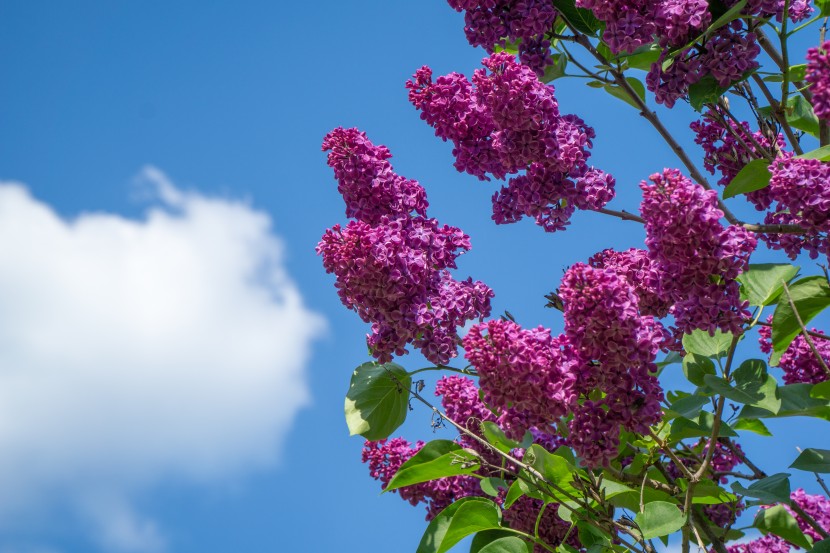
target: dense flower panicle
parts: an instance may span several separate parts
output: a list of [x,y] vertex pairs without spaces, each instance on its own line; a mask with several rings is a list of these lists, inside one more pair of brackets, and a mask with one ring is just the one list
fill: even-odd
[[[830,378],[816,358],[811,348],[802,335],[798,335],[792,342],[781,356],[778,366],[784,371],[783,379],[786,384],[807,383],[814,384],[826,381]],[[759,331],[760,336],[759,341],[761,351],[767,354],[772,353],[771,334],[771,328],[761,326]],[[826,362],[830,362],[830,340],[814,338],[813,342],[819,354]],[[816,328],[812,328],[813,332],[819,332]],[[771,322],[771,316],[767,321]]]
[[[571,444],[589,466],[601,466],[617,456],[619,427],[642,433],[659,420],[661,413],[662,390],[655,376],[657,368],[654,363],[657,353],[667,339],[666,330],[651,316],[642,315],[639,310],[639,299],[634,286],[628,282],[623,271],[577,263],[564,274],[559,291],[564,304],[565,334],[569,348],[565,350],[573,356],[572,372],[575,376],[575,390],[586,398],[598,390],[606,395],[600,400],[586,400],[574,409],[569,439]],[[605,257],[612,259],[613,255],[606,253]]]
[[823,43],[820,47],[809,48],[806,56],[807,64],[807,69],[805,80],[812,84],[811,88],[813,109],[817,117],[824,119],[830,119],[830,41]]
[[603,250],[590,258],[587,263],[592,267],[611,270],[624,279],[634,290],[638,298],[638,305],[640,313],[644,315],[652,315],[658,318],[662,318],[668,314],[671,304],[658,296],[653,284],[659,281],[659,275],[646,250],[631,248],[620,252],[610,249]]
[[662,52],[659,58],[651,67],[646,77],[646,86],[648,90],[655,94],[655,100],[668,108],[672,108],[677,100],[687,95],[689,87],[699,81],[704,74],[701,61],[698,56],[692,54],[692,50],[685,50],[677,55],[671,64],[664,68],[665,52]]
[[388,160],[392,155],[385,146],[376,146],[369,141],[365,134],[354,128],[349,129],[337,128],[327,134],[323,142],[322,151],[328,151],[328,164],[333,170],[338,183],[338,190],[343,196],[346,203],[346,215],[375,225],[384,216],[406,215],[415,212],[425,217],[427,205],[425,190],[416,181],[404,178],[394,173]]
[[651,259],[658,271],[659,279],[653,284],[660,298],[672,302],[676,325],[684,332],[700,329],[712,332],[716,329],[739,333],[744,321],[749,315],[746,302],[740,299],[739,286],[735,279],[746,269],[749,258],[757,243],[753,234],[739,226],[734,225],[724,228],[719,221],[724,214],[717,206],[717,192],[706,190],[681,174],[678,170],[667,169],[650,177],[652,184],[642,182],[643,197],[641,213],[646,222],[646,243]]
[[551,63],[549,48],[550,44],[543,36],[551,30],[558,15],[551,2],[544,0],[447,0],[451,7],[457,11],[465,11],[465,32],[468,42],[473,46],[482,46],[489,53],[493,53],[496,46],[504,47],[509,42],[518,44],[518,52],[523,63],[542,75],[546,66]]
[[794,224],[802,227],[808,232],[801,234],[766,234],[761,237],[771,249],[782,249],[792,260],[804,250],[813,260],[820,254],[830,255],[830,242],[827,237],[830,227],[830,165],[819,160],[794,158],[791,154],[784,154],[769,165],[770,183],[767,189],[770,199],[777,202],[776,206],[765,216],[765,224]]
[[[572,524],[565,521],[558,516],[558,504],[553,503],[546,506],[538,525],[539,537],[550,546],[556,548],[567,538],[566,543],[575,548],[580,549],[581,545],[578,540],[578,532],[569,531]],[[535,530],[538,516],[544,505],[542,501],[525,496],[521,496],[509,509],[504,510],[503,515],[504,520],[510,528],[533,535]],[[548,550],[537,544],[533,548],[533,553],[543,553]]]
[[[715,111],[708,110],[699,121],[694,122],[689,126],[696,134],[695,142],[703,147],[704,153],[704,167],[713,175],[717,170],[722,175],[717,184],[725,186],[751,161],[766,154],[776,157],[784,150],[785,144],[783,136],[779,134],[774,144],[760,131],[751,132],[748,122],[735,123],[719,110]],[[747,199],[760,211],[768,209],[772,202],[768,188],[746,193]]]
[[760,67],[756,59],[760,52],[760,48],[755,33],[743,32],[743,22],[735,21],[727,26],[722,28],[705,43],[705,53],[701,55],[701,63],[707,73],[713,77],[720,87],[727,88],[734,82],[739,81],[746,73]]
[[544,428],[567,414],[575,399],[573,394],[574,378],[561,351],[561,338],[552,336],[549,330],[542,327],[528,330],[511,321],[491,320],[472,327],[463,340],[466,358],[477,369],[480,384],[486,403],[502,412],[498,421],[510,438],[521,440],[525,432],[535,427]]
[[[382,362],[390,361],[393,355],[405,355],[407,344],[413,344],[432,362],[443,365],[456,355],[459,342],[458,328],[468,322],[489,315],[492,290],[479,281],[454,279],[448,270],[456,268],[456,257],[470,249],[469,237],[457,228],[439,224],[436,220],[425,218],[426,198],[420,186],[395,174],[386,160],[392,155],[384,146],[375,146],[357,129],[335,129],[324,140],[324,150],[330,150],[329,163],[334,169],[350,213],[360,220],[350,222],[344,229],[339,224],[327,230],[317,247],[326,271],[336,275],[336,286],[343,305],[356,311],[364,321],[372,323],[372,333],[366,337],[372,354]],[[420,215],[412,216],[413,209]]]
[[614,198],[614,177],[587,165],[595,131],[576,115],[561,115],[551,86],[541,83],[531,70],[503,51],[482,61],[485,68],[475,72],[471,82],[461,75],[452,74],[433,80],[429,67],[420,68],[407,84],[410,100],[421,113],[421,118],[435,128],[436,135],[453,143],[456,168],[488,181],[490,176],[500,180],[516,174],[493,198],[493,218],[497,224],[513,223],[529,215],[548,231],[563,230],[575,209],[598,209]]
[[728,553],[790,553],[790,545],[786,542],[773,534],[769,534],[758,539],[743,543],[738,543],[726,546]]
[[495,420],[495,416],[481,400],[478,388],[473,380],[463,376],[454,375],[442,377],[436,384],[435,395],[440,396],[444,412],[450,419],[468,428],[468,430],[473,430],[478,422]]
[[[427,503],[427,521],[431,519],[451,503],[463,497],[481,494],[478,478],[467,476],[455,476],[403,487],[392,491],[413,505]],[[368,464],[370,475],[382,483],[382,489],[385,489],[400,467],[420,450],[425,444],[420,440],[414,446],[402,438],[374,441],[366,441],[362,451],[362,461]]]
[[[813,9],[808,0],[749,0],[743,12],[748,14],[765,17],[774,16],[780,23],[783,19],[783,14],[785,7],[785,2],[789,3],[788,10],[788,18],[794,22],[798,22],[812,15]],[[739,0],[726,0],[725,5],[732,6]]]

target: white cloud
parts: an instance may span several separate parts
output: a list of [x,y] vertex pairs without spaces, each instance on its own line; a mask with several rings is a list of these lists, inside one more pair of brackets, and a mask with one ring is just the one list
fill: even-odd
[[154,552],[163,548],[163,538],[153,521],[133,512],[130,495],[166,478],[178,478],[193,482],[208,482],[274,463],[295,415],[310,400],[304,374],[312,340],[323,331],[323,319],[305,308],[298,290],[283,271],[283,245],[273,234],[268,216],[241,202],[210,198],[177,189],[159,170],[147,167],[140,177],[157,191],[158,204],[140,221],[102,213],[85,214],[67,222],[16,183],[0,183],[0,506],[0,534],[3,521],[45,511],[57,502],[91,524],[99,542],[113,550]]

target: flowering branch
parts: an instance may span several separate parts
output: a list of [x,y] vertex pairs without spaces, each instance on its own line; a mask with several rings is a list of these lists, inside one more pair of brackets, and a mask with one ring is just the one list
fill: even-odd
[[804,338],[822,368],[829,377],[830,375],[830,368],[820,354],[809,334],[797,310],[794,302],[791,296],[787,283],[783,281],[783,290],[787,297],[790,306],[798,323]]

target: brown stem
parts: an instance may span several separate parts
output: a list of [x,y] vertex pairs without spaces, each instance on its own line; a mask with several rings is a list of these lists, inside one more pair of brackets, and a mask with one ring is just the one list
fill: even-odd
[[806,512],[795,502],[791,502],[789,506],[797,513],[800,518],[801,518],[817,532],[821,536],[826,539],[830,539],[830,534],[811,516]]
[[807,230],[799,225],[791,224],[764,224],[738,223],[744,228],[752,232],[761,233],[786,234],[804,234],[808,232]]
[[727,438],[723,438],[718,441],[727,447],[730,451],[732,453],[741,460],[741,462],[745,465],[752,471],[754,476],[758,479],[766,478],[767,474],[748,459],[743,451],[735,445],[732,441]]
[[617,217],[623,220],[627,220],[645,224],[646,221],[642,218],[634,214],[624,210],[619,211],[606,209],[605,208],[593,209],[593,211],[612,216]]

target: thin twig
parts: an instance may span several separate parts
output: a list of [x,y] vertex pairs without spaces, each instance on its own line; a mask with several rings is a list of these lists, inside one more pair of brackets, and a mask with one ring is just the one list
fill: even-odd
[[627,220],[645,224],[646,221],[642,218],[634,214],[624,210],[619,211],[606,209],[605,208],[593,209],[593,211],[612,216],[617,217],[623,220]]
[[[825,340],[830,340],[830,335],[823,334],[818,332],[808,330],[806,333],[813,337],[818,338]],[[756,324],[762,326],[768,327],[772,327],[771,323],[764,322],[759,320]]]
[[793,150],[798,154],[803,154],[803,151],[795,135],[786,118],[785,110],[788,106],[781,106],[771,93],[761,77],[753,73],[752,78],[770,104],[772,114],[776,120],[781,126],[788,139]]
[[790,508],[797,513],[799,517],[805,521],[809,525],[820,535],[825,539],[830,539],[830,534],[810,515],[806,512],[793,500],[789,505]]

